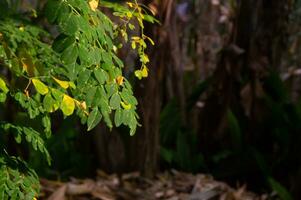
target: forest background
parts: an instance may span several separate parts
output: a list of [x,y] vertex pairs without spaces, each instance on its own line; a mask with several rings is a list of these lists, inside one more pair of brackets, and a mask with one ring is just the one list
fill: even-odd
[[[139,68],[139,55],[133,51],[130,44],[118,52],[118,57],[125,62],[124,74],[133,87],[134,95],[138,101],[139,126],[134,136],[130,136],[128,128],[122,126],[111,129],[101,123],[88,133],[76,115],[66,119],[60,114],[51,115],[52,127],[52,135],[45,144],[52,158],[50,167],[40,154],[26,144],[17,145],[12,136],[1,135],[1,146],[7,146],[10,154],[21,156],[42,178],[66,180],[71,176],[80,177],[94,177],[97,168],[110,173],[120,174],[139,170],[143,176],[154,177],[157,172],[175,168],[182,171],[211,174],[217,179],[222,180],[234,185],[238,182],[247,184],[250,189],[259,193],[275,190],[284,198],[301,199],[301,167],[300,163],[301,141],[301,101],[300,97],[301,87],[300,46],[301,0],[276,0],[270,1],[256,0],[145,0],[140,3],[149,6],[158,22],[154,23],[145,22],[144,33],[154,41],[154,45],[150,44],[146,50],[149,58],[148,69],[148,77],[141,80],[136,79],[134,71]],[[21,1],[19,9],[27,11],[33,9],[38,13],[42,13],[45,1]],[[9,106],[1,105],[1,120],[24,119],[11,111]],[[128,34],[134,35],[142,31],[139,27]],[[105,13],[110,16],[110,12],[104,8]],[[37,23],[45,23],[37,18]],[[120,4],[124,1],[111,1]]]

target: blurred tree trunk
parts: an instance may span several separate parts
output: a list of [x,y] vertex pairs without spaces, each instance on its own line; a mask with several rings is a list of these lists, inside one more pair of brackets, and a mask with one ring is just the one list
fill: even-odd
[[[238,118],[246,118],[248,121],[248,131],[242,135],[242,139],[246,139],[250,144],[258,142],[254,140],[254,134],[261,135],[256,129],[256,125],[262,114],[262,108],[258,101],[262,96],[264,92],[264,87],[260,81],[269,74],[271,69],[276,70],[281,65],[282,57],[282,53],[285,52],[287,40],[287,28],[290,4],[291,0],[275,0],[271,1],[259,0],[236,0],[236,4],[232,5],[232,29],[231,34],[224,47],[220,53],[216,69],[214,73],[208,96],[201,114],[201,119],[199,139],[200,145],[202,152],[217,152],[214,149],[220,146],[228,148],[233,148],[227,134],[227,116],[230,109]],[[250,137],[253,141],[249,141]]]
[[[266,75],[268,69],[279,66],[281,62],[281,54],[286,47],[285,45],[287,30],[288,13],[289,0],[285,1],[281,0],[268,1],[258,0],[242,0],[237,2],[236,8],[234,8],[235,17],[233,21],[233,30],[226,45],[220,53],[220,57],[214,75],[213,85],[211,89],[211,93],[208,98],[203,112],[202,131],[205,135],[214,133],[218,134],[224,131],[226,110],[229,108],[237,108],[240,103],[242,86],[241,82],[243,76],[248,76],[247,78],[250,85],[251,99],[255,94],[255,85],[259,79]],[[248,108],[251,112],[254,109]]]
[[[137,134],[130,140],[129,165],[131,169],[137,169],[146,177],[153,178],[158,167],[159,143],[159,125],[161,105],[162,79],[162,73],[165,63],[164,59],[166,47],[166,44],[162,34],[162,26],[146,24],[145,34],[154,39],[155,45],[153,48],[149,43],[148,52],[150,58],[151,58],[148,66],[149,70],[149,76],[141,82],[138,82],[135,88],[135,95],[138,99],[139,105],[139,114],[141,118],[142,127],[137,129]],[[165,9],[164,3],[160,3],[162,7],[157,7],[157,18],[161,21],[164,15]],[[157,6],[156,1],[154,0],[143,0],[144,5],[148,5]]]

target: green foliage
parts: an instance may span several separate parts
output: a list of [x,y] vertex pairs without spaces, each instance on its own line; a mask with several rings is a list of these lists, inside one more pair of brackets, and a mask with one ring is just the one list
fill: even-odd
[[8,199],[15,200],[21,199],[32,200],[36,195],[39,190],[39,183],[38,178],[36,174],[33,170],[29,168],[25,162],[18,158],[11,156],[9,156],[5,153],[1,154],[0,163],[0,198],[4,200]]
[[[246,116],[242,107],[238,104],[225,107],[224,113],[223,123],[221,127],[223,133],[210,132],[205,135],[204,140],[205,145],[201,146],[196,140],[200,141],[192,129],[189,122],[185,124],[181,116],[181,111],[177,102],[173,100],[166,105],[161,113],[160,124],[160,140],[161,144],[160,155],[165,165],[174,167],[191,172],[203,170],[208,172],[221,179],[232,180],[243,179],[240,181],[250,183],[254,182],[261,192],[265,192],[268,188],[276,192],[281,199],[293,199],[287,187],[288,178],[283,176],[286,173],[298,173],[300,164],[299,156],[301,139],[300,135],[301,127],[300,123],[301,119],[301,101],[297,102],[292,102],[289,92],[285,84],[281,79],[278,72],[271,70],[267,76],[262,79],[262,96],[255,98],[254,102],[258,110],[254,109],[254,116]],[[193,107],[199,99],[201,95],[209,91],[210,77],[208,79],[198,84],[187,99],[187,113],[193,109],[198,109]],[[208,147],[205,143],[209,143]]]
[[[138,28],[129,23],[133,20],[137,20],[141,30],[143,30],[143,20],[152,21],[152,17],[146,14],[137,2],[122,5],[103,3],[115,10],[115,15],[126,22],[122,27],[108,18],[104,13],[97,9],[100,5],[97,0],[86,1],[78,0],[48,0],[43,11],[39,12],[34,11],[34,15],[21,12],[11,0],[1,4],[0,29],[0,102],[18,113],[23,113],[29,119],[33,121],[41,121],[39,127],[22,124],[10,110],[6,110],[5,115],[9,116],[7,122],[4,115],[0,125],[1,133],[7,133],[9,137],[14,136],[16,144],[25,141],[31,144],[33,149],[42,153],[50,165],[50,156],[45,146],[45,139],[51,137],[51,122],[50,117],[51,113],[59,111],[66,117],[76,114],[87,127],[88,131],[92,129],[102,120],[112,129],[113,121],[117,127],[123,124],[130,128],[130,135],[134,134],[139,121],[136,112],[137,101],[133,94],[130,84],[122,74],[123,63],[117,56],[121,41],[129,29]],[[32,173],[21,175],[19,169],[12,168],[3,161],[0,179],[6,178],[1,191],[2,199],[16,195],[15,199],[31,199],[38,194],[39,189],[37,176]],[[145,65],[149,60],[144,52],[146,45],[145,40],[152,40],[143,34],[135,37],[139,38],[139,46],[138,51],[144,72],[147,69]],[[45,29],[43,25],[36,22],[35,18],[43,19],[47,18],[49,29]],[[19,185],[12,186],[10,181],[18,181]],[[32,187],[33,182],[37,187]]]
[[198,150],[197,135],[192,131],[184,126],[182,122],[177,102],[174,100],[169,103],[166,106],[163,110],[160,117],[160,138],[161,142],[160,155],[167,165],[170,166],[176,167],[182,170],[193,172],[197,172],[201,169],[205,169],[204,157]]

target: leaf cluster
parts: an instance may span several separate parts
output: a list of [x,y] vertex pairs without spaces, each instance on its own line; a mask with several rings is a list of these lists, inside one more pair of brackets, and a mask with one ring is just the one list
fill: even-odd
[[[32,127],[21,124],[17,121],[0,121],[0,128],[2,132],[13,135],[17,143],[24,141],[31,144],[33,149],[42,153],[50,165],[50,156],[43,141],[51,136],[51,113],[61,111],[65,117],[75,114],[79,117],[82,123],[87,125],[87,131],[92,130],[99,122],[104,121],[109,128],[122,125],[129,127],[131,136],[135,133],[136,128],[139,124],[136,109],[138,103],[133,94],[132,88],[128,80],[123,75],[122,70],[124,66],[123,61],[118,58],[118,38],[121,33],[124,37],[127,30],[136,28],[129,21],[134,19],[138,20],[142,35],[136,38],[134,43],[138,46],[137,50],[141,60],[143,74],[137,78],[147,77],[147,69],[145,65],[149,60],[144,51],[146,47],[145,39],[152,40],[143,34],[143,19],[153,19],[148,15],[144,15],[138,2],[130,3],[126,5],[108,4],[102,5],[112,8],[122,21],[126,15],[128,21],[122,28],[97,8],[102,3],[96,0],[85,1],[78,0],[47,0],[44,10],[39,17],[48,21],[48,29],[36,23],[32,17],[27,16],[16,9],[8,12],[0,18],[0,103],[14,108],[17,112],[25,114],[29,120],[40,120],[43,132]],[[38,191],[29,187],[25,190],[20,190],[22,194],[33,193],[37,195]],[[11,176],[12,173],[19,173],[17,169],[14,171],[7,168],[8,176],[11,180],[16,176]],[[9,194],[8,190],[5,186],[4,193]],[[3,172],[0,177],[5,177]],[[11,4],[7,4],[9,10]],[[17,196],[21,199],[26,197]],[[33,177],[37,181],[37,177]]]

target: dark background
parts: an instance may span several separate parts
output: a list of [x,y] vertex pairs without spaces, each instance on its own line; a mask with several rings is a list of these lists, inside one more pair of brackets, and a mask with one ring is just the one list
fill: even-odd
[[[301,139],[301,106],[300,91],[301,87],[300,48],[301,2],[297,0],[182,0],[147,0],[142,3],[153,9],[160,24],[146,24],[146,34],[155,40],[155,46],[149,45],[148,52],[150,58],[149,77],[141,81],[134,79],[132,72],[137,62],[137,56],[127,49],[119,53],[120,57],[125,60],[126,72],[135,89],[135,94],[139,102],[139,113],[141,126],[134,137],[129,136],[126,127],[115,129],[111,132],[101,123],[92,132],[86,133],[86,128],[81,126],[76,117],[64,120],[61,115],[52,116],[54,136],[46,143],[53,158],[53,163],[50,167],[41,159],[39,154],[25,147],[21,150],[23,155],[41,176],[53,179],[66,179],[70,176],[84,177],[94,175],[97,168],[112,173],[122,173],[140,170],[145,177],[153,177],[157,172],[174,168],[194,173],[210,173],[216,178],[234,185],[238,182],[244,184],[260,194],[274,189],[280,184],[293,194],[296,199],[300,199],[301,173],[300,157]],[[39,1],[38,7],[42,7],[44,1]]]

